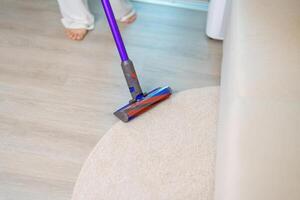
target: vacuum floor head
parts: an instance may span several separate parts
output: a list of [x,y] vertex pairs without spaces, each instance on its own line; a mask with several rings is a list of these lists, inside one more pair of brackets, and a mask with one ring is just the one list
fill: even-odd
[[161,87],[163,88],[158,88],[153,90],[147,94],[143,96],[137,100],[133,102],[131,102],[125,106],[114,112],[114,115],[118,117],[121,121],[127,122],[133,119],[151,108],[158,103],[168,98],[172,93],[171,88],[169,87]]

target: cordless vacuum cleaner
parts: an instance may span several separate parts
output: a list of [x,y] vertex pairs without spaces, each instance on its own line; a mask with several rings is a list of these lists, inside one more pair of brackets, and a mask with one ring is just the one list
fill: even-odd
[[158,103],[164,100],[170,96],[172,92],[170,87],[160,87],[155,89],[148,93],[143,93],[140,85],[132,62],[129,58],[127,54],[126,49],[124,44],[111,6],[109,0],[101,0],[109,25],[117,47],[121,60],[121,64],[124,75],[130,92],[133,99],[129,101],[129,103],[118,110],[114,112],[114,115],[118,117],[121,121],[127,122],[133,119],[151,108]]

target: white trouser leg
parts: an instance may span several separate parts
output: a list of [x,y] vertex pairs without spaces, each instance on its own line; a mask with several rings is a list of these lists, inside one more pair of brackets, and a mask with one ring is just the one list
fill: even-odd
[[114,13],[116,19],[119,20],[127,14],[133,9],[132,6],[128,0],[110,0],[111,5],[113,9]]
[[[94,17],[89,10],[87,2],[87,0],[58,0],[59,5],[62,16],[62,21],[63,25],[67,28],[75,29],[82,28],[90,30],[94,28]],[[111,0],[110,2],[114,11],[115,16],[117,20],[121,19],[122,17],[132,11],[132,6],[129,2],[128,0]]]
[[88,0],[58,0],[59,5],[62,16],[62,21],[63,25],[67,28],[77,29],[78,28],[84,28],[89,30],[94,28],[94,17],[90,12],[88,8],[87,1]]

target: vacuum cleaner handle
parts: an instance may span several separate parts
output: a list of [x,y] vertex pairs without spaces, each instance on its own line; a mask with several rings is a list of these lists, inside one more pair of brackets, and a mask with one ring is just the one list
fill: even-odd
[[109,1],[110,0],[101,0],[107,19],[117,47],[122,63],[121,64],[122,68],[128,87],[132,97],[131,103],[139,100],[143,98],[144,96],[135,71],[134,66],[132,62],[129,58],[127,54],[126,49],[119,30],[111,5]]

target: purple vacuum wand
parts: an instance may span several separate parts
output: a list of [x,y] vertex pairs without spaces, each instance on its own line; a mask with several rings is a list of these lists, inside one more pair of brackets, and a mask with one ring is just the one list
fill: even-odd
[[126,105],[121,108],[114,113],[118,118],[125,122],[127,122],[135,117],[151,108],[156,104],[161,101],[167,98],[171,95],[171,88],[169,87],[156,88],[147,94],[143,93],[136,74],[133,63],[129,58],[127,54],[126,49],[121,36],[112,8],[109,0],[101,0],[108,22],[116,44],[121,60],[121,64],[124,75],[130,92],[133,99]]
[[114,15],[112,8],[110,4],[109,0],[102,0],[102,4],[110,27],[112,33],[118,50],[119,52],[120,57],[123,62],[129,60],[124,43],[123,42],[119,29],[116,21]]
[[112,8],[110,3],[109,0],[102,0],[102,4],[109,24],[110,28],[116,44],[122,63],[121,62],[123,72],[127,82],[128,87],[132,97],[132,101],[134,101],[138,100],[143,97],[143,93],[140,85],[132,62],[129,58],[127,54],[126,49],[121,36]]

